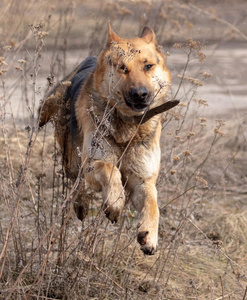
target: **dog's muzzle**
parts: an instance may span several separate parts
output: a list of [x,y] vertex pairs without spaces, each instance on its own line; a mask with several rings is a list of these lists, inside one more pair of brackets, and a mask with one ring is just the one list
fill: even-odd
[[130,107],[133,110],[139,112],[143,111],[151,104],[152,100],[152,98],[150,94],[147,89],[143,86],[137,88],[133,88],[127,93],[126,94],[124,98],[125,98],[126,105]]

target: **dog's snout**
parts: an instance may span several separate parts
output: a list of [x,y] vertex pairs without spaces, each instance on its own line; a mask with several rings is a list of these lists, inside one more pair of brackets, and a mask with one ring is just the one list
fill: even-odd
[[130,92],[131,98],[133,98],[135,100],[145,100],[147,98],[148,94],[148,90],[143,86],[136,88],[132,88]]
[[152,93],[150,93],[146,87],[142,86],[138,87],[132,87],[125,96],[125,99],[126,105],[132,108],[132,110],[137,111],[142,111],[144,110],[151,104],[152,100]]

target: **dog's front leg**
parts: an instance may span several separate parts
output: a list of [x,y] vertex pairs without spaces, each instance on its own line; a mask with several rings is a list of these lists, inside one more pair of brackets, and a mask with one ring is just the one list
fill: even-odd
[[112,164],[101,161],[96,160],[91,162],[89,167],[85,169],[84,175],[86,180],[91,187],[95,190],[102,191],[103,195],[103,202],[104,200],[103,207],[107,218],[113,222],[117,222],[123,210],[125,203],[125,199],[124,190],[121,179],[121,174],[118,168]]
[[159,212],[157,201],[157,192],[155,184],[155,180],[152,178],[136,185],[133,191],[131,196],[131,200],[136,208],[141,214],[141,219],[138,228],[138,234],[137,239],[139,243],[144,254],[153,255],[157,249],[158,237]]

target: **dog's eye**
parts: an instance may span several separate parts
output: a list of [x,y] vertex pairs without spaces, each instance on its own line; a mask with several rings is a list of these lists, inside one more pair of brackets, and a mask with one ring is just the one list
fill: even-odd
[[154,65],[155,64],[146,64],[144,68],[145,71],[149,71]]
[[122,64],[119,68],[124,74],[127,74],[128,73],[128,69],[127,69],[126,65]]

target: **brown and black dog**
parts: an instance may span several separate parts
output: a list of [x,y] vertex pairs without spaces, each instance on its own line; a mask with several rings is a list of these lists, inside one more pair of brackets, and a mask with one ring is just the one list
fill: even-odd
[[[141,250],[146,254],[153,255],[157,248],[158,236],[159,212],[157,201],[156,181],[158,176],[160,165],[160,156],[161,114],[156,114],[143,124],[141,120],[149,110],[162,104],[169,88],[170,82],[170,74],[165,64],[165,58],[157,43],[153,30],[149,27],[144,27],[141,36],[131,39],[120,38],[112,29],[108,22],[108,41],[98,58],[90,57],[84,60],[80,66],[63,80],[69,82],[58,85],[49,95],[40,109],[39,127],[52,119],[55,124],[56,135],[63,155],[63,163],[67,174],[73,181],[77,176],[82,166],[85,180],[94,190],[102,192],[106,216],[113,222],[117,222],[124,208],[127,197],[141,215],[137,239],[141,246]],[[77,216],[82,219],[85,215],[87,210],[82,201],[81,212]],[[135,122],[137,116],[141,122]]]

